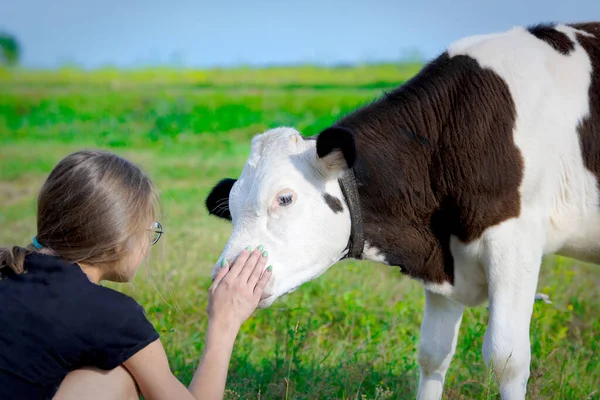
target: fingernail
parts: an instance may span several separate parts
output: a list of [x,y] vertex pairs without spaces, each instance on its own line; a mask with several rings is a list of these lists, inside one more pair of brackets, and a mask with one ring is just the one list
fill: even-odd
[[221,268],[225,267],[226,263],[226,259],[224,258],[222,258],[221,263]]
[[272,271],[272,267],[270,264],[267,269],[270,273]]
[[266,258],[268,254],[269,253],[265,250],[262,254],[264,258]]
[[247,249],[248,251],[252,251],[253,249],[253,247],[252,246],[248,246]]
[[259,251],[263,251],[264,250],[264,246],[262,245],[261,244],[258,248]]

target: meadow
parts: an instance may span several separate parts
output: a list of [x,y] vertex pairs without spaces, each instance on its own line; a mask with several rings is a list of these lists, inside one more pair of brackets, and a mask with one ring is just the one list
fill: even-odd
[[[176,375],[187,385],[197,365],[205,340],[207,295],[211,269],[230,233],[230,225],[207,214],[203,202],[212,185],[225,176],[236,177],[244,164],[252,136],[274,126],[290,125],[311,136],[340,116],[410,78],[421,68],[418,64],[334,67],[330,68],[304,67],[196,71],[159,69],[124,71],[109,69],[87,72],[70,69],[51,71],[0,71],[0,244],[28,244],[35,233],[35,204],[37,191],[54,164],[71,151],[91,147],[111,150],[136,162],[151,176],[160,190],[164,213],[161,222],[167,231],[131,284],[106,284],[138,299],[159,331]],[[402,276],[398,269],[370,262],[345,261],[330,268],[325,274],[275,303],[271,308],[257,311],[243,327],[235,344],[227,387],[227,399],[414,399],[418,382],[417,348],[424,301],[421,285]],[[537,291],[548,294],[553,303],[536,302],[531,327],[532,365],[529,399],[600,399],[600,267],[558,257],[545,259]],[[465,311],[455,356],[447,376],[444,399],[494,399],[500,397],[480,354],[488,314],[485,304]]]

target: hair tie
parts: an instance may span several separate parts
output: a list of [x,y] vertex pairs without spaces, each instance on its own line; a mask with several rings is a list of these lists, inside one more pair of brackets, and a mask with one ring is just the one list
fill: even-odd
[[32,242],[35,248],[40,249],[44,248],[42,247],[44,246],[40,244],[37,239],[37,236],[34,236]]

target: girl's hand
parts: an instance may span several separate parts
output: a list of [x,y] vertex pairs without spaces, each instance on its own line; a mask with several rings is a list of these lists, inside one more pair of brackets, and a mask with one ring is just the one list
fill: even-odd
[[218,328],[237,333],[242,324],[248,319],[257,307],[264,289],[271,275],[271,265],[267,270],[263,270],[267,261],[267,251],[262,251],[262,246],[253,251],[245,248],[230,269],[227,260],[223,260],[221,269],[217,274],[209,290],[208,312],[209,316],[209,323],[217,324]]

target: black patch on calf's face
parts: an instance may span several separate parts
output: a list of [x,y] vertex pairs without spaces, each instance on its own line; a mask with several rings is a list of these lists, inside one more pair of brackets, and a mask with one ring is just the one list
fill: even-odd
[[537,38],[547,43],[560,53],[567,56],[575,47],[575,43],[565,34],[555,29],[555,26],[551,24],[540,24],[529,27],[528,31]]
[[231,221],[232,219],[229,207],[229,195],[233,186],[237,180],[229,178],[225,178],[215,185],[205,200],[205,205],[210,215],[212,215]]
[[343,211],[343,208],[341,200],[336,197],[331,195],[328,193],[324,193],[323,196],[326,203],[331,209],[334,213],[339,213]]

